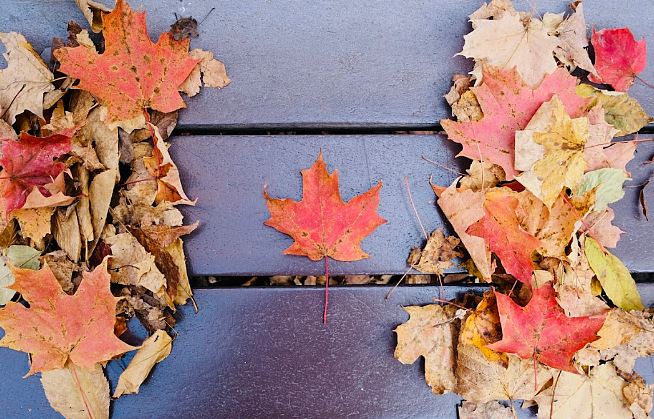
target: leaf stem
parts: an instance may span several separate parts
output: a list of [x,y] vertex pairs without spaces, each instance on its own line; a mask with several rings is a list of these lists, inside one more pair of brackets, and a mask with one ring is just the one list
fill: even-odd
[[329,274],[328,261],[329,257],[325,255],[325,270],[326,274],[325,293],[325,301],[324,305],[323,322],[325,324],[327,324],[327,319],[328,297]]
[[408,181],[407,177],[404,177],[404,179],[412,207],[417,218],[421,228],[424,236],[426,240],[428,240],[428,236],[419,216],[413,200]]
[[70,362],[71,367],[73,371],[74,377],[79,390],[87,412],[89,416],[90,419],[93,419],[86,397],[86,396],[82,387],[76,370],[74,362]]
[[647,86],[653,89],[654,89],[654,85],[651,84],[647,82],[638,76],[636,74],[635,78],[637,79]]

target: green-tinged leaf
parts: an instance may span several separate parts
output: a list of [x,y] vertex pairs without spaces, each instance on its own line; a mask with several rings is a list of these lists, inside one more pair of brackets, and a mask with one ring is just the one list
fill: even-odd
[[638,132],[641,128],[654,120],[652,117],[648,116],[637,100],[624,93],[601,90],[586,84],[581,84],[576,87],[577,93],[580,96],[593,99],[588,106],[589,110],[601,101],[601,105],[605,112],[605,121],[619,130],[618,136],[624,136],[633,133]]
[[[41,252],[28,246],[18,245],[12,245],[7,250],[7,259],[16,267],[35,270],[40,268],[39,258]],[[14,296],[16,292],[8,287],[14,283],[14,277],[5,259],[0,257],[0,305],[5,305]]]
[[598,243],[590,237],[587,237],[585,241],[585,254],[592,269],[595,273],[603,288],[607,295],[615,305],[627,311],[644,309],[640,296],[637,290],[636,285],[629,271],[619,259],[609,252],[604,253]]
[[589,172],[584,175],[584,180],[577,193],[581,195],[592,190],[597,187],[595,195],[596,199],[593,212],[604,212],[608,204],[619,201],[624,195],[623,184],[629,177],[623,170],[614,168],[605,168]]

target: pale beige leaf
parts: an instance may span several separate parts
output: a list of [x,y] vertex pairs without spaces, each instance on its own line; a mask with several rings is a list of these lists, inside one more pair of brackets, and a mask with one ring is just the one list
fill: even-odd
[[560,61],[573,69],[579,67],[596,75],[595,69],[591,61],[585,48],[588,44],[587,29],[583,9],[582,1],[578,1],[570,4],[573,12],[570,16],[557,27],[554,35],[558,36],[559,42],[555,50],[555,55]]
[[[92,221],[90,209],[89,194],[90,172],[85,168],[81,166],[77,166],[75,172],[76,176],[75,177],[81,191],[81,195],[76,206],[79,228],[84,247],[88,250],[87,243],[94,241],[94,230],[92,225]],[[87,259],[91,256],[88,254],[84,257]]]
[[58,210],[53,218],[52,232],[55,239],[62,250],[64,250],[70,259],[75,262],[79,260],[81,252],[81,236],[77,217],[76,210],[67,211],[62,209]]
[[163,330],[158,330],[154,334],[144,341],[127,368],[121,374],[115,391],[113,397],[118,398],[125,394],[136,393],[138,394],[140,386],[147,377],[156,363],[160,362],[170,354],[172,346],[172,338]]
[[508,70],[515,67],[524,81],[530,88],[535,89],[539,86],[546,74],[550,74],[556,70],[557,66],[553,53],[559,42],[557,38],[548,34],[547,30],[540,20],[534,18],[528,24],[526,28],[521,21],[520,16],[505,13],[501,19],[493,20],[475,19],[471,20],[475,29],[469,34],[464,36],[465,43],[461,55],[478,60],[483,60],[489,64],[502,70]]
[[[119,161],[118,146],[118,128],[112,129],[108,128],[101,118],[101,108],[96,108],[89,113],[86,121],[76,134],[76,138],[84,138],[83,144],[93,143],[95,152],[99,161],[103,164],[106,169],[112,169],[117,170]],[[80,114],[89,103],[87,98],[80,98]]]
[[523,360],[513,354],[508,354],[508,367],[503,367],[500,363],[489,361],[478,347],[470,344],[458,344],[457,375],[460,382],[456,392],[465,399],[477,403],[485,403],[496,400],[532,399],[551,377],[550,369],[537,362],[537,390],[534,380],[534,364],[532,359]]
[[538,419],[632,419],[632,414],[625,404],[623,389],[627,384],[625,380],[619,376],[614,365],[610,362],[591,369],[588,375],[559,372],[555,373],[553,385],[534,398],[539,405]]
[[225,65],[221,62],[215,59],[212,52],[199,49],[194,49],[188,53],[191,58],[200,60],[196,65],[185,81],[179,86],[178,90],[191,96],[198,94],[203,81],[204,86],[214,87],[219,89],[229,85],[231,81],[227,75]]
[[115,184],[116,176],[116,172],[113,168],[100,173],[96,174],[90,184],[88,193],[90,206],[90,212],[93,234],[96,239],[99,238],[106,221],[109,208]]
[[496,401],[491,401],[487,403],[479,404],[473,403],[469,401],[463,401],[461,406],[458,409],[459,419],[514,419],[513,413],[509,407],[501,405]]
[[110,388],[100,364],[95,364],[94,369],[89,370],[68,362],[63,369],[50,370],[42,373],[41,380],[46,396],[52,407],[67,419],[109,419]]
[[394,357],[404,364],[412,364],[422,355],[425,359],[425,376],[427,384],[431,386],[434,394],[442,394],[454,391],[457,384],[455,372],[455,345],[457,338],[460,321],[455,317],[456,309],[451,306],[443,306],[434,304],[422,307],[414,306],[404,307],[410,317],[407,322],[398,326],[395,330],[398,340]]
[[14,123],[17,115],[28,110],[43,119],[43,94],[55,89],[51,82],[53,75],[22,34],[14,32],[4,33],[0,32],[0,39],[4,44],[7,51],[3,54],[7,62],[7,67],[0,71],[0,111],[4,114],[3,119],[10,124]]

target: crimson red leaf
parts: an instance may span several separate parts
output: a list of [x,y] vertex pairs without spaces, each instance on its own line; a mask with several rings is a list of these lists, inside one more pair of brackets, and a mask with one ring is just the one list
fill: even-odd
[[636,75],[642,72],[646,65],[646,57],[647,53],[645,38],[637,43],[629,28],[604,29],[596,32],[594,28],[591,40],[595,53],[595,68],[599,77],[589,74],[589,80],[596,83],[608,83],[617,91],[627,91],[633,83]]
[[526,306],[522,307],[513,302],[510,297],[496,292],[498,306],[503,337],[501,341],[485,346],[499,352],[513,353],[524,359],[534,359],[554,368],[574,373],[578,373],[571,362],[574,354],[588,343],[600,339],[596,334],[603,325],[607,313],[590,317],[567,317],[556,301],[555,292],[551,283],[547,283],[534,291],[532,298]]

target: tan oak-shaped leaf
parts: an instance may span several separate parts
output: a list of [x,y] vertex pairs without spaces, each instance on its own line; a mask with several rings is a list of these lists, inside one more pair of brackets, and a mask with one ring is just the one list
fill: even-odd
[[95,51],[84,46],[73,48],[66,47],[55,50],[54,55],[61,62],[60,71],[72,77],[80,79],[79,88],[90,92],[102,100],[107,109],[107,117],[105,121],[110,127],[126,126],[125,121],[132,121],[131,126],[143,126],[145,122],[144,109],[149,107],[167,113],[186,106],[178,92],[178,88],[191,72],[198,61],[189,57],[188,52],[189,40],[175,41],[168,32],[162,33],[156,45],[151,41],[147,33],[145,12],[135,13],[124,0],[117,0],[114,10],[103,17],[105,48],[104,53],[100,55]]
[[109,290],[110,278],[105,264],[101,264],[94,271],[84,273],[82,282],[74,295],[66,295],[47,265],[38,271],[16,268],[12,269],[16,281],[11,288],[21,293],[23,297],[30,305],[29,309],[18,303],[9,302],[0,312],[0,325],[5,331],[5,335],[0,341],[0,345],[32,354],[32,363],[28,375],[49,370],[63,368],[67,361],[88,369],[93,369],[96,363],[105,361],[135,348],[119,340],[114,334],[116,299]]
[[421,307],[417,306],[404,307],[410,316],[407,322],[398,326],[395,330],[397,334],[398,343],[395,350],[395,358],[404,364],[412,364],[422,355],[425,359],[425,376],[427,384],[431,386],[434,393],[438,395],[454,391],[457,384],[455,369],[456,362],[455,349],[460,321],[456,316],[456,309],[452,306],[444,306],[434,304]]
[[529,88],[514,69],[504,71],[484,65],[483,74],[483,83],[473,89],[484,115],[480,121],[458,122],[447,120],[440,120],[450,139],[463,145],[463,149],[459,154],[470,158],[496,164],[504,169],[507,180],[512,180],[518,173],[515,168],[516,150],[515,138],[517,130],[523,130],[543,103],[550,100],[555,93],[563,101],[569,116],[578,117],[585,113],[589,99],[578,96],[575,90],[576,78],[571,76],[565,69],[559,69],[544,78],[542,83],[535,89]]
[[538,419],[632,419],[631,411],[627,408],[623,394],[623,389],[627,383],[617,372],[615,366],[611,363],[608,363],[592,368],[587,375],[583,375],[562,371],[555,373],[553,385],[535,397],[539,407]]
[[572,358],[577,350],[581,349],[588,343],[598,339],[596,335],[604,322],[607,313],[591,317],[567,317],[556,301],[554,287],[549,283],[535,290],[532,298],[525,307],[520,307],[507,296],[502,294],[496,293],[502,328],[503,340],[487,346],[491,349],[503,352],[513,353],[524,359],[531,359],[560,370],[577,373],[572,363]]
[[433,231],[426,243],[424,249],[420,250],[418,247],[414,247],[409,257],[408,262],[411,267],[421,272],[431,274],[442,275],[445,270],[454,264],[449,261],[457,257],[463,257],[462,253],[455,250],[461,241],[457,238],[452,236],[446,238],[441,228]]
[[532,360],[524,360],[514,355],[508,354],[508,366],[504,367],[502,363],[489,361],[476,345],[459,343],[457,350],[457,368],[456,372],[458,379],[457,393],[467,400],[476,403],[485,403],[497,400],[514,400],[518,399],[531,400],[547,382],[551,377],[550,369],[540,363],[536,363],[536,374],[534,370],[534,364]]
[[54,77],[48,68],[22,34],[14,32],[4,33],[0,32],[0,39],[4,44],[7,50],[4,54],[8,66],[0,71],[0,111],[4,114],[3,119],[11,125],[15,122],[16,116],[27,110],[42,118],[44,94],[55,89],[51,82]]
[[506,13],[499,20],[473,19],[472,22],[475,28],[470,34],[464,36],[465,44],[460,55],[477,60],[483,60],[489,64],[502,70],[508,70],[515,67],[525,83],[533,89],[537,88],[545,76],[553,72],[558,68],[554,57],[554,50],[560,42],[556,37],[549,35],[547,29],[540,20],[532,18],[526,26],[522,23],[520,16]]
[[588,123],[586,117],[571,119],[566,110],[562,101],[555,95],[552,99],[541,106],[523,132],[516,132],[516,168],[524,171],[520,176],[516,177],[518,181],[538,197],[550,208],[558,198],[564,187],[569,187],[575,192],[582,183],[584,172],[588,165],[584,159],[585,147],[588,137]]
[[[70,151],[70,139],[73,132],[69,131],[46,137],[36,137],[23,132],[18,141],[6,140],[2,142],[2,155],[0,163],[3,169],[0,173],[0,190],[6,203],[7,215],[15,209],[22,208],[26,202],[30,193],[36,189],[44,197],[50,197],[54,194],[44,186],[53,183],[54,179],[65,171],[67,167],[62,163],[52,161],[56,158]],[[44,206],[55,206],[53,205],[40,205]]]
[[461,241],[470,255],[475,265],[482,276],[487,282],[491,282],[491,276],[495,269],[495,265],[491,258],[491,254],[488,245],[484,239],[467,233],[468,227],[485,216],[483,204],[485,199],[485,193],[480,192],[476,192],[470,189],[460,190],[456,188],[457,180],[451,186],[439,193],[436,186],[432,184],[432,187],[439,197],[437,202],[458,235]]
[[516,211],[519,201],[508,190],[499,188],[495,188],[486,193],[486,199],[484,203],[484,217],[468,227],[466,233],[483,238],[488,243],[489,249],[499,257],[506,272],[512,275],[518,280],[530,287],[534,267],[531,257],[532,252],[541,246],[542,242],[530,234],[522,230],[519,225]]
[[110,391],[108,382],[104,374],[103,368],[97,363],[89,369],[74,364],[69,361],[64,368],[46,371],[42,372],[41,381],[47,398],[53,408],[67,419],[109,419]]
[[601,90],[587,84],[580,84],[576,88],[578,94],[583,97],[590,98],[589,109],[600,103],[605,112],[604,115],[606,122],[610,124],[619,130],[617,136],[624,136],[638,131],[654,119],[648,115],[637,100],[631,97],[626,93]]
[[157,127],[151,124],[150,126],[155,134],[153,156],[144,158],[145,167],[150,174],[156,178],[157,184],[157,193],[155,199],[156,204],[167,201],[176,204],[195,205],[195,201],[191,201],[186,195],[182,187],[179,171],[169,154],[168,149],[168,145],[162,140]]
[[138,394],[140,386],[147,377],[155,364],[162,361],[170,354],[172,347],[172,338],[163,330],[158,330],[154,334],[144,341],[132,360],[128,366],[120,376],[113,398],[118,398],[125,394],[136,393]]
[[641,310],[644,308],[634,280],[629,271],[619,259],[615,256],[601,247],[592,237],[585,238],[585,254],[592,269],[595,273],[603,288],[607,295],[615,305],[627,311],[636,310]]
[[295,241],[283,254],[306,256],[313,260],[319,260],[326,256],[341,261],[352,261],[370,257],[360,247],[361,241],[375,229],[386,222],[376,211],[380,201],[379,192],[382,186],[381,181],[371,189],[346,203],[342,201],[339,190],[337,169],[330,175],[323,160],[321,151],[317,160],[310,169],[301,171],[303,182],[303,199],[299,202],[288,199],[274,199],[268,195],[264,186],[264,193],[271,216],[264,224],[274,228],[283,233],[290,235]]

